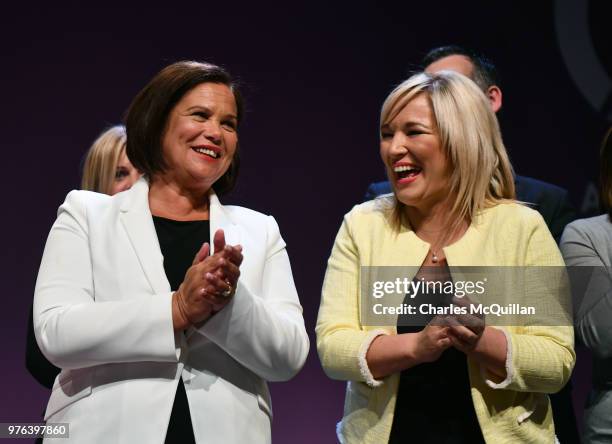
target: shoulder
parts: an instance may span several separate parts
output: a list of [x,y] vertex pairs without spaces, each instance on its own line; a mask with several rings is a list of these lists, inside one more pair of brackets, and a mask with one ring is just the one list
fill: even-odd
[[394,203],[393,195],[384,195],[354,206],[345,216],[345,220],[350,223],[359,225],[375,223],[373,224],[387,223],[393,211]]
[[223,206],[224,213],[240,231],[242,234],[242,243],[247,242],[254,242],[259,245],[264,245],[268,254],[272,254],[285,248],[286,244],[281,234],[279,226],[274,217],[245,207],[234,205]]
[[517,196],[519,200],[528,201],[533,195],[544,195],[550,198],[555,198],[560,200],[565,199],[568,193],[566,189],[550,183],[526,176],[515,175],[515,183],[517,187]]
[[102,208],[112,205],[113,199],[111,196],[105,194],[82,190],[72,190],[67,195],[64,202],[60,207],[59,212],[65,211],[72,212],[82,212],[87,213],[89,209]]
[[524,226],[541,225],[546,226],[541,214],[537,211],[523,204],[516,202],[508,202],[495,205],[482,211],[481,216],[484,223],[490,224],[494,224],[499,227],[504,225],[511,226]]
[[483,211],[484,228],[482,231],[501,254],[508,258],[513,258],[509,265],[530,265],[545,266],[550,265],[555,266],[562,265],[563,261],[556,242],[553,237],[541,214],[537,211],[519,203],[513,202],[509,203],[502,203]]
[[554,244],[554,240],[541,214],[537,211],[523,204],[516,202],[510,202],[506,203],[501,203],[482,211],[479,216],[476,226],[483,232],[500,240],[509,245],[527,244],[532,239],[534,235],[538,238],[544,237],[549,238]]
[[273,241],[280,237],[280,230],[278,224],[273,216],[244,207],[235,205],[222,206],[225,213],[233,223],[240,227],[240,229],[250,237],[257,238],[264,238]]
[[231,217],[234,222],[243,225],[259,224],[264,225],[268,224],[273,217],[269,215],[242,206],[234,205],[224,205],[223,208],[226,213]]
[[608,215],[609,214],[603,214],[598,216],[576,220],[567,225],[563,237],[564,241],[572,237],[603,237],[612,238],[612,224]]
[[576,230],[583,231],[598,230],[602,228],[607,228],[612,226],[608,214],[604,214],[588,218],[578,219],[567,225]]
[[375,182],[370,184],[367,191],[369,196],[373,197],[378,196],[384,194],[392,193],[390,181],[382,181],[380,182]]
[[393,225],[393,209],[395,204],[393,195],[387,195],[378,197],[374,199],[354,206],[344,217],[340,232],[344,236],[348,236],[357,242],[378,242],[383,238],[394,232]]

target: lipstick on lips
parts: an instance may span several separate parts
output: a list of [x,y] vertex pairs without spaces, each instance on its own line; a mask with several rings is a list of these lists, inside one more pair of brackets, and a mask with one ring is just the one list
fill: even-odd
[[217,160],[221,157],[222,153],[221,149],[214,145],[198,145],[190,148],[200,155],[206,160],[209,161],[213,161]]
[[419,176],[422,170],[422,168],[412,163],[400,161],[401,162],[397,162],[393,165],[393,169],[396,179],[396,184],[401,185],[408,184],[414,182]]

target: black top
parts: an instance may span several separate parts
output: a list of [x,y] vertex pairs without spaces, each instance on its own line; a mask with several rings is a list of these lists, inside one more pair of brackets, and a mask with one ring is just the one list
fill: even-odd
[[[153,216],[154,223],[161,251],[164,258],[164,269],[172,290],[176,291],[184,279],[186,272],[192,264],[193,260],[203,243],[210,241],[210,234],[209,221],[177,221]],[[178,385],[165,442],[169,444],[178,443],[184,444],[195,443],[187,398],[183,382],[181,378]]]
[[[421,442],[425,443],[466,444],[484,443],[481,430],[476,416],[470,391],[470,385],[466,357],[464,353],[450,346],[437,361],[420,364],[401,372],[396,404],[389,443]],[[407,295],[404,303],[418,306],[424,303],[430,303],[436,306],[447,305],[450,301],[451,296],[420,292],[413,299]],[[420,326],[415,326],[414,318],[409,321],[402,316],[398,317],[398,334],[419,332],[432,319],[434,315],[424,315],[419,320]],[[436,280],[446,281],[450,280],[450,274],[446,267]]]

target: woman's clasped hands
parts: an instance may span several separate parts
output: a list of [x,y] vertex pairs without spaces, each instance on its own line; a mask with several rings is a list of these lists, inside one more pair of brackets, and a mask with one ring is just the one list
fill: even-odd
[[457,297],[453,297],[453,304],[460,309],[465,310],[460,313],[451,315],[437,316],[422,330],[418,334],[420,339],[416,341],[416,347],[415,354],[421,362],[431,362],[435,361],[439,358],[443,351],[452,346],[461,351],[468,354],[475,350],[482,336],[485,329],[485,324],[484,315],[478,315],[472,314],[470,308],[473,303],[466,297],[461,298]]
[[193,325],[201,323],[226,306],[235,294],[237,282],[240,275],[240,266],[243,260],[242,249],[240,245],[226,245],[224,232],[220,229],[215,232],[213,241],[214,249],[214,254],[210,255],[210,247],[209,243],[204,243],[195,257],[192,265],[187,271],[184,279],[178,290],[173,294],[172,303],[173,326],[175,330],[181,330]]

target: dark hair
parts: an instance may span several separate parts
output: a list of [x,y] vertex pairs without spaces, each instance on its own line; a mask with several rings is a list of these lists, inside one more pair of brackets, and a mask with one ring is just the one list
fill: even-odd
[[472,80],[485,92],[493,85],[500,86],[500,81],[499,74],[494,64],[489,59],[475,51],[456,45],[448,45],[434,48],[427,53],[422,60],[423,69],[429,65],[443,58],[453,55],[461,55],[467,57],[471,62],[474,67]]
[[600,185],[600,203],[602,207],[609,215],[612,222],[612,127],[610,127],[604,137],[600,150],[600,169],[599,173]]
[[[182,97],[196,86],[203,83],[215,83],[227,85],[232,91],[236,102],[238,125],[242,119],[244,107],[242,98],[236,84],[226,70],[213,64],[190,61],[179,61],[164,68],[138,93],[127,110],[125,118],[125,124],[127,132],[127,143],[126,152],[129,159],[136,168],[151,179],[155,174],[163,172],[167,167],[163,159],[162,140],[169,114]],[[213,188],[217,194],[222,195],[232,190],[236,182],[240,164],[239,149],[237,147],[230,166],[224,175],[214,183]]]

